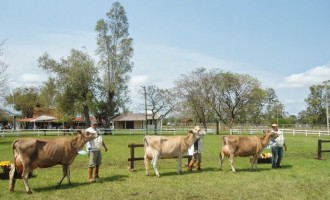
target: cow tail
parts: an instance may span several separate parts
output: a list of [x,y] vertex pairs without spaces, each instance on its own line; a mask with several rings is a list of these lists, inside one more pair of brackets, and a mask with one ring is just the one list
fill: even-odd
[[15,158],[16,160],[15,153],[15,149],[17,152],[16,147],[16,143],[19,142],[19,139],[17,139],[13,141],[12,146],[13,159],[13,163],[15,163]]
[[222,136],[224,137],[221,137],[221,141],[223,146],[227,144],[226,141],[226,136]]

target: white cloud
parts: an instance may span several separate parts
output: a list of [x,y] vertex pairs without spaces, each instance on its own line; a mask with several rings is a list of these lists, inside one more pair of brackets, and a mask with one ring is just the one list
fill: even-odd
[[329,80],[330,74],[330,64],[322,66],[318,66],[307,71],[302,73],[297,74],[293,74],[289,76],[284,78],[279,84],[275,85],[274,84],[274,88],[301,88],[306,87],[308,88],[313,85],[320,84],[325,80]]

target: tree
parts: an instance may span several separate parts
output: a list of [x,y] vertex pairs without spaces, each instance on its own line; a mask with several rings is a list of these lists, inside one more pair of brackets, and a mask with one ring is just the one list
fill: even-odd
[[217,134],[219,131],[220,122],[231,128],[234,123],[246,123],[248,122],[256,124],[261,123],[260,118],[261,118],[266,96],[266,91],[262,89],[259,81],[251,76],[244,74],[238,74],[230,72],[224,72],[218,69],[212,69],[208,71],[204,68],[198,68],[188,75],[183,75],[181,80],[176,81],[176,89],[181,99],[185,106],[190,108],[205,127],[208,120],[214,120],[218,123],[217,130]]
[[208,101],[213,110],[216,114],[220,121],[226,125],[231,128],[234,123],[243,122],[248,122],[244,119],[249,118],[253,118],[250,116],[260,116],[261,110],[262,102],[265,96],[264,92],[259,81],[249,75],[243,74],[238,74],[230,72],[219,72],[221,73],[214,74],[210,80],[211,88],[210,93],[209,91]]
[[6,72],[5,74],[7,67],[8,69],[8,65],[7,65],[2,57],[3,55],[4,47],[6,43],[5,42],[7,41],[3,41],[1,42],[0,43],[0,92],[3,94],[6,88],[7,84],[7,77]]
[[266,91],[266,95],[265,102],[266,108],[264,116],[266,122],[274,123],[278,123],[278,119],[284,117],[284,106],[280,101],[277,96],[273,88],[267,88]]
[[39,97],[40,107],[44,107],[47,108],[51,106],[55,106],[56,102],[55,103],[56,91],[56,81],[54,78],[50,77],[49,77],[47,82],[44,83],[40,89],[40,93]]
[[97,48],[96,52],[99,57],[99,63],[104,71],[104,75],[102,91],[105,103],[107,120],[106,121],[108,127],[111,119],[120,108],[125,110],[125,105],[130,101],[128,93],[127,83],[129,79],[128,73],[132,71],[133,63],[129,61],[133,55],[132,40],[129,36],[128,30],[129,26],[125,11],[119,2],[114,2],[110,11],[106,14],[108,19],[102,19],[98,21],[96,26],[97,38]]
[[326,103],[325,101],[326,97],[325,97],[327,92],[328,93],[325,89],[329,90],[323,85],[314,85],[309,88],[310,92],[309,96],[305,99],[306,105],[307,103],[306,116],[306,120],[309,122],[307,123],[313,126],[326,124]]
[[79,50],[72,49],[69,56],[65,59],[63,58],[59,61],[54,60],[46,53],[38,59],[40,67],[54,75],[53,79],[48,81],[49,87],[55,86],[54,93],[56,90],[56,106],[59,112],[63,114],[64,118],[70,118],[74,117],[78,114],[82,114],[85,118],[86,124],[88,127],[90,124],[90,107],[95,103],[96,84],[98,81],[97,76],[98,72],[96,67],[94,66],[94,62],[87,53]]
[[[154,127],[154,133],[156,136],[157,132],[157,123],[163,119],[165,117],[173,110],[175,103],[175,95],[168,89],[160,89],[154,85],[149,85],[151,86],[144,87],[145,91],[140,90],[140,94],[146,95],[147,106],[147,110],[151,112],[152,120]],[[157,115],[159,115],[159,118],[156,118]]]
[[14,110],[21,112],[22,119],[23,118],[31,118],[33,115],[33,108],[39,104],[38,99],[39,92],[38,88],[32,87],[20,87],[15,89],[14,89],[11,94],[5,97],[5,105],[9,105],[13,106]]
[[182,113],[193,116],[194,119],[200,123],[202,123],[204,128],[208,128],[206,123],[215,115],[210,111],[211,109],[207,103],[208,99],[208,93],[210,88],[209,79],[212,75],[213,71],[207,72],[205,68],[197,68],[197,69],[186,75],[185,74],[181,75],[181,79],[180,79],[175,82],[177,95],[180,99],[176,109],[180,109]]

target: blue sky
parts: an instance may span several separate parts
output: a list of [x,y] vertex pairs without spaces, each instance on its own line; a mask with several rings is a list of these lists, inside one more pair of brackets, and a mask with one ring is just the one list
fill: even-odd
[[[197,67],[217,68],[238,73],[249,74],[261,81],[264,88],[270,87],[274,88],[281,102],[285,104],[285,109],[291,114],[296,114],[305,108],[304,100],[308,95],[310,86],[321,83],[330,78],[330,1],[324,0],[311,1],[303,0],[225,0],[208,0],[204,1],[186,0],[168,0],[164,1],[146,0],[127,0],[119,2],[124,6],[130,26],[129,32],[134,41],[134,67],[130,82],[131,96],[134,102],[131,106],[131,110],[138,110],[143,98],[136,92],[144,85],[155,85],[161,88],[172,88],[175,80],[179,79],[181,74],[189,73]],[[39,85],[48,78],[45,72],[38,68],[37,58],[47,51],[55,60],[67,56],[72,48],[81,49],[84,45],[93,58],[96,45],[94,28],[98,19],[105,18],[112,5],[113,1],[98,0],[59,0],[55,1],[37,0],[0,0],[0,41],[6,39],[5,60],[9,64],[8,73],[12,88],[25,85]]]

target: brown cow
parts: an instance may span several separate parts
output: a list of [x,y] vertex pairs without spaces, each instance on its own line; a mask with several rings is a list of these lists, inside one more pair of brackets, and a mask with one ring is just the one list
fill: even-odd
[[183,171],[181,170],[182,164],[182,157],[186,154],[188,149],[196,140],[198,135],[198,131],[189,130],[188,136],[144,136],[144,160],[146,172],[146,175],[149,175],[149,162],[151,159],[151,163],[157,176],[160,177],[157,167],[157,160],[163,158],[173,158],[178,157],[177,168],[177,173],[179,174]]
[[228,157],[229,159],[232,171],[235,173],[236,171],[234,167],[234,157],[244,157],[253,156],[251,163],[252,164],[251,169],[252,170],[256,167],[258,159],[259,154],[260,155],[264,148],[269,142],[272,137],[276,137],[276,133],[274,133],[270,131],[264,131],[264,135],[262,137],[254,136],[244,136],[232,135],[224,136],[222,137],[223,145],[220,154],[219,165],[220,163],[220,169],[223,169],[222,168],[224,157]]
[[27,193],[30,194],[32,193],[28,182],[29,175],[32,170],[38,167],[41,168],[46,168],[51,167],[57,165],[62,165],[63,172],[63,176],[57,184],[57,188],[60,188],[61,184],[66,176],[69,184],[71,184],[70,179],[70,171],[69,166],[71,165],[78,153],[84,146],[88,141],[92,140],[97,137],[97,134],[83,131],[78,131],[76,136],[72,138],[64,137],[60,137],[55,139],[45,140],[41,140],[32,138],[16,139],[12,144],[14,159],[14,163],[11,168],[9,176],[10,180],[9,181],[10,191],[14,191],[15,183],[15,171],[22,173],[22,177]]

